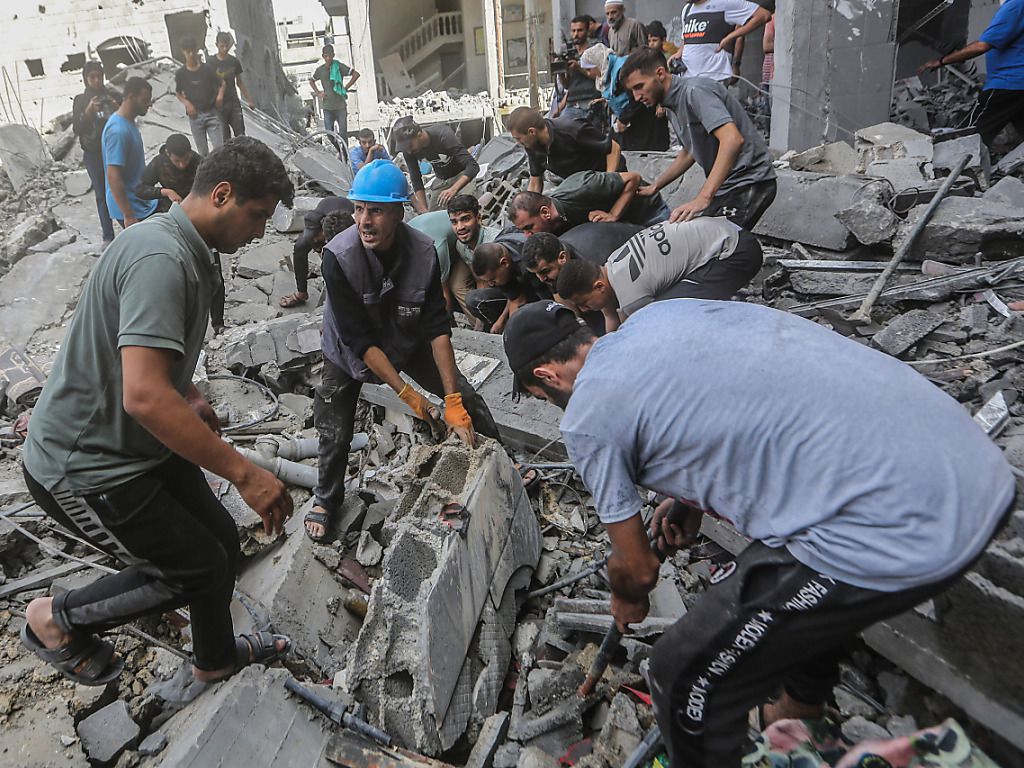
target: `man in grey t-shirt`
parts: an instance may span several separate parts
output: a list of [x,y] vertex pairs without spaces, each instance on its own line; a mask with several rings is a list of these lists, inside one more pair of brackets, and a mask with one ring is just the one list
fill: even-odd
[[563,265],[557,279],[557,294],[575,304],[581,311],[602,311],[609,331],[618,327],[621,315],[628,317],[653,301],[675,298],[730,299],[757,274],[763,263],[762,249],[756,238],[727,219],[718,217],[703,217],[687,222],[659,224],[638,233],[600,265],[581,260]]
[[268,663],[288,652],[288,639],[265,632],[234,638],[229,608],[240,557],[237,530],[229,513],[212,493],[202,468],[233,483],[247,504],[261,517],[267,534],[280,532],[293,504],[283,483],[220,439],[217,415],[191,382],[205,335],[213,282],[213,249],[227,254],[260,237],[278,202],[291,205],[293,189],[281,160],[259,141],[238,136],[212,152],[199,166],[191,193],[171,210],[129,228],[104,252],[85,286],[62,347],[32,417],[24,455],[24,474],[28,489],[42,510],[65,528],[122,560],[126,566],[85,586],[28,603],[22,639],[26,646],[77,684],[104,685],[118,676],[124,664],[99,634],[138,618],[190,606],[194,676],[206,683],[222,679],[251,662]]
[[696,162],[705,172],[706,180],[697,197],[672,211],[671,221],[686,221],[701,215],[726,217],[751,231],[776,197],[776,174],[764,140],[743,108],[721,83],[701,77],[686,78],[669,74],[664,54],[656,49],[646,48],[631,54],[620,71],[620,78],[636,100],[650,107],[662,106],[667,110],[674,130],[683,148],[672,163],[654,183],[640,190],[639,195],[652,195],[682,175]]
[[661,565],[648,541],[637,485],[667,496],[650,523],[657,547],[667,551],[694,541],[704,513],[726,519],[755,542],[713,577],[708,591],[655,645],[649,665],[654,709],[673,765],[739,768],[748,711],[784,685],[784,696],[764,709],[767,720],[817,716],[837,680],[840,645],[875,622],[908,610],[943,590],[974,563],[1012,508],[1015,481],[1005,458],[960,405],[905,364],[797,316],[748,303],[690,300],[659,301],[637,312],[619,331],[598,340],[558,303],[528,305],[509,320],[503,343],[517,386],[566,409],[560,427],[571,459],[591,492],[613,548],[608,566],[613,614],[620,630],[645,619]]

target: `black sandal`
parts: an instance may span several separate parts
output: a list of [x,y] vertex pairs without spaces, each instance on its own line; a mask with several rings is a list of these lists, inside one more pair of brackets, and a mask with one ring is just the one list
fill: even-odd
[[68,680],[86,686],[103,686],[117,678],[124,669],[124,660],[115,657],[115,649],[113,644],[92,634],[71,633],[69,643],[55,649],[48,649],[33,632],[26,621],[20,633],[22,643],[38,657],[55,668]]
[[320,543],[328,539],[328,537],[332,532],[332,515],[326,511],[320,512],[312,511],[318,507],[313,507],[304,517],[304,523],[311,523],[322,526],[325,531],[318,537],[311,534],[308,527],[304,526],[307,537],[316,543]]
[[[267,665],[273,662],[284,658],[291,652],[292,642],[289,637],[265,631],[250,634],[244,634],[237,637],[235,641],[236,650],[235,673],[247,666],[253,664],[260,664]],[[276,646],[279,640],[285,640],[285,647],[279,651]]]

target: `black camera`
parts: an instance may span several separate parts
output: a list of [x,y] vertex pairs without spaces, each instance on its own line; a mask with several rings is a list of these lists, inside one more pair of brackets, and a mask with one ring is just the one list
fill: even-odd
[[549,55],[549,66],[551,74],[555,75],[564,74],[568,71],[570,62],[578,62],[580,59],[580,53],[572,44],[568,39],[563,39],[564,47],[564,51],[560,53],[552,50]]

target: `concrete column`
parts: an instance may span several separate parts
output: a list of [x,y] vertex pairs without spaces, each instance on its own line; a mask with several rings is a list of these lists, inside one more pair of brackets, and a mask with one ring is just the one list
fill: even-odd
[[370,24],[370,15],[369,0],[348,0],[348,22],[353,58],[353,67],[362,74],[355,88],[355,92],[359,116],[359,127],[377,129],[381,122],[376,77],[376,68]]
[[504,72],[504,46],[501,34],[501,20],[500,15],[496,14],[496,4],[501,0],[479,0],[483,3],[484,17],[484,31],[486,46],[488,92],[492,98],[499,100],[503,98],[505,93]]
[[854,130],[888,120],[895,67],[896,33],[899,0],[879,0],[872,2],[847,0],[783,0],[776,15],[775,77],[772,89],[772,119],[771,146],[776,149],[802,150],[824,142],[843,140],[852,144]]

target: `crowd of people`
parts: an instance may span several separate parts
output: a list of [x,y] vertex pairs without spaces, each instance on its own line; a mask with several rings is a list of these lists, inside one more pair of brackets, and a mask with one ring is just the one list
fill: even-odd
[[[343,502],[359,394],[364,383],[388,385],[438,439],[450,434],[467,445],[503,437],[490,409],[457,368],[451,339],[453,312],[463,312],[478,330],[501,334],[517,397],[530,394],[563,408],[562,435],[611,539],[612,613],[623,631],[645,618],[664,554],[693,543],[705,515],[727,520],[754,541],[654,648],[648,677],[658,721],[673,765],[740,766],[748,709],[757,708],[765,721],[818,715],[837,678],[841,644],[866,626],[937,595],[970,567],[1014,507],[1014,482],[1006,460],[957,403],[900,362],[794,315],[734,300],[762,268],[762,249],[751,232],[776,196],[775,172],[763,137],[727,86],[744,36],[770,21],[772,10],[743,0],[693,0],[682,11],[683,40],[669,41],[663,25],[628,18],[622,2],[607,2],[605,22],[576,17],[563,91],[547,114],[524,107],[510,113],[507,128],[528,155],[529,181],[508,203],[506,227],[485,223],[475,191],[480,165],[452,128],[402,118],[392,130],[405,171],[370,130],[360,130],[348,156],[356,172],[349,194],[321,200],[293,247],[296,291],[280,299],[285,308],[308,302],[308,254],[321,251],[324,288],[321,383],[316,387],[313,420],[320,437],[318,483],[303,524],[313,542],[331,541]],[[234,639],[228,607],[240,556],[233,521],[208,487],[201,468],[230,480],[274,534],[294,512],[285,485],[219,440],[217,417],[191,381],[222,281],[219,258],[260,237],[277,204],[292,205],[293,188],[280,158],[244,132],[236,89],[250,101],[227,38],[218,37],[218,64],[199,62],[194,41],[186,41],[177,84],[198,151],[176,133],[147,164],[135,119],[147,113],[153,92],[145,80],[129,77],[119,98],[103,86],[102,70],[88,64],[74,114],[109,246],[89,279],[32,420],[24,456],[25,479],[34,498],[53,519],[125,560],[125,570],[28,606],[23,642],[72,681],[97,686],[117,677],[123,664],[101,632],[135,618],[189,605],[195,678],[210,682],[289,653],[289,639],[266,631]],[[327,47],[314,79],[331,141],[348,138],[345,97],[359,76]],[[645,122],[671,129],[681,149],[651,181],[626,167],[630,129]],[[697,196],[671,209],[660,193],[696,163],[705,175]],[[662,495],[653,519],[645,524],[637,486]],[[410,382],[439,398],[439,408]],[[115,240],[111,219],[125,229]]]

